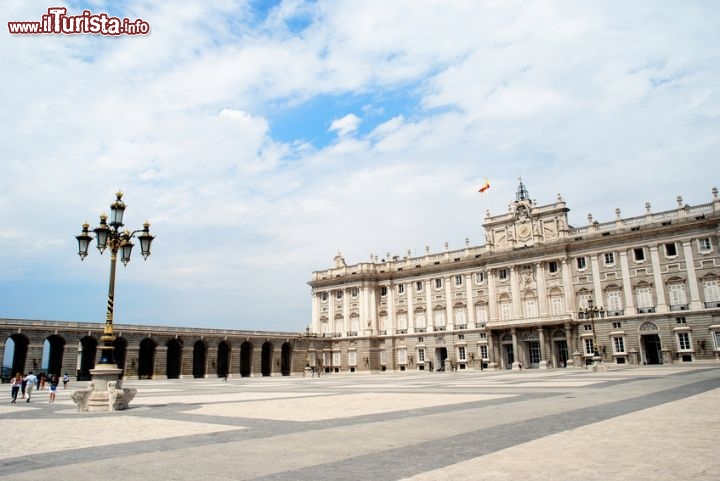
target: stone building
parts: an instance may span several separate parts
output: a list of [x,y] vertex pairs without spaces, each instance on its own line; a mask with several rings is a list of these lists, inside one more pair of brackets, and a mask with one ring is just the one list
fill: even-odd
[[[236,377],[286,375],[303,372],[307,362],[307,351],[309,346],[316,351],[330,345],[330,339],[317,339],[303,333],[293,333],[132,325],[115,325],[114,357],[125,378],[154,379],[221,377]],[[3,379],[8,379],[11,373],[32,371],[58,375],[66,372],[78,380],[88,380],[99,358],[99,346],[104,324],[39,320],[0,319],[0,357],[3,361]]]
[[[720,202],[717,189],[713,187],[711,203],[693,206],[685,205],[679,196],[675,209],[654,213],[648,203],[644,215],[624,219],[617,208],[615,220],[599,223],[588,214],[588,225],[573,227],[568,224],[568,207],[559,194],[553,204],[537,205],[521,182],[506,214],[485,217],[485,244],[456,250],[431,253],[427,247],[423,257],[395,256],[348,266],[339,252],[334,261],[334,267],[312,273],[312,332],[321,338],[332,340],[332,346],[310,351],[310,361],[332,371],[551,368],[584,366],[596,352],[605,363],[639,365],[720,360]],[[585,314],[590,306],[603,308],[595,314]]]

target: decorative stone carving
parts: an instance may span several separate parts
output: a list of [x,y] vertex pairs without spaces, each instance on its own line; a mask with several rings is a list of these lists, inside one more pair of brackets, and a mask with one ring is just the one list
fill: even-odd
[[[82,412],[107,410],[112,411],[127,409],[130,403],[138,391],[134,388],[121,388],[122,381],[107,381],[107,390],[98,390],[94,381],[90,381],[86,389],[79,390],[74,392],[71,397],[78,407],[78,411]],[[104,403],[108,409],[99,409]]]

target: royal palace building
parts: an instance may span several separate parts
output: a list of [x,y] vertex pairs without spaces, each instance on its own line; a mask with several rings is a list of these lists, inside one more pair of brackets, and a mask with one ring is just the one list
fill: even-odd
[[485,217],[485,245],[471,246],[466,239],[464,249],[431,253],[427,247],[424,256],[393,256],[348,266],[339,252],[334,261],[334,267],[312,273],[312,335],[332,343],[309,343],[309,364],[331,371],[379,371],[552,368],[585,366],[594,356],[606,364],[645,365],[720,360],[720,203],[717,188],[713,188],[711,202],[694,206],[685,205],[679,196],[676,209],[655,213],[647,203],[644,216],[623,218],[619,208],[613,221],[599,223],[588,214],[588,224],[577,228],[568,224],[568,207],[559,194],[554,204],[537,205],[521,181],[515,198],[505,214]]

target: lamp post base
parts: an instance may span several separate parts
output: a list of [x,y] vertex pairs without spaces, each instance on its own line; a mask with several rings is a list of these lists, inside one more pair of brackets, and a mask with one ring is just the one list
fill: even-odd
[[119,376],[122,370],[117,368],[114,364],[99,364],[96,369],[91,370],[92,381],[90,381],[87,389],[77,391],[72,394],[72,399],[78,406],[78,410],[82,412],[106,412],[127,409],[129,404],[136,394],[137,390],[133,388],[122,388]]

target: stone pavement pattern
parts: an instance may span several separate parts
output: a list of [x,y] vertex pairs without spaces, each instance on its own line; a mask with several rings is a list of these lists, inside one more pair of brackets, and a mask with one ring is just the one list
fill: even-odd
[[259,480],[518,480],[675,480],[679,479],[720,480],[720,458],[716,455],[720,424],[720,365],[707,364],[695,366],[626,368],[603,374],[579,370],[534,370],[519,372],[414,373],[361,375],[333,375],[309,379],[286,377],[184,380],[126,381],[125,386],[139,389],[131,410],[112,413],[77,413],[70,398],[73,387],[59,391],[57,403],[49,404],[47,391],[37,391],[30,403],[9,404],[9,386],[7,403],[0,404],[0,479],[25,480]]

